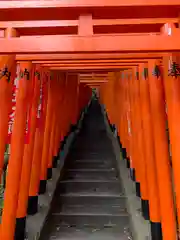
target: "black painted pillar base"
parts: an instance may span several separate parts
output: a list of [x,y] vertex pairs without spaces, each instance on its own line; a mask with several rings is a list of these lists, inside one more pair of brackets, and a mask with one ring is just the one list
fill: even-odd
[[145,220],[150,220],[149,211],[149,202],[150,201],[141,199],[142,214]]
[[118,145],[119,143],[120,149],[121,147],[121,143],[119,135],[117,135]]
[[157,222],[150,222],[151,226],[151,239],[154,240],[162,240],[163,239],[162,236],[162,232],[161,223]]
[[119,135],[117,135],[118,143],[121,150],[122,152],[122,145]]
[[61,151],[63,151],[64,147],[65,143],[64,145],[64,141],[61,141],[60,150]]
[[122,153],[123,159],[126,159],[127,156],[126,149],[122,147]]
[[64,150],[64,147],[66,143],[68,136],[66,136],[68,135],[64,136],[64,138],[62,142],[61,143],[61,150]]
[[77,125],[75,124],[71,124],[70,129],[70,131],[71,133],[76,131],[77,127]]
[[47,180],[40,180],[39,191],[40,196],[41,194],[45,194],[46,190],[47,182]]
[[115,124],[111,124],[111,130],[114,134],[116,128]]
[[57,157],[60,158],[61,146],[61,142],[60,145],[58,149],[58,153]]
[[132,180],[132,181],[136,181],[135,173],[135,169],[134,168],[130,168],[130,176]]
[[27,211],[28,215],[35,215],[38,211],[38,196],[29,196],[28,201],[28,206]]
[[136,182],[136,195],[137,197],[141,197],[140,184],[139,182]]
[[126,164],[127,168],[130,168],[130,160],[127,156],[126,158]]
[[52,164],[52,168],[57,168],[57,165],[59,156],[54,156],[53,159]]
[[110,123],[110,120],[109,123],[111,131],[113,132],[113,124]]
[[26,217],[22,217],[24,218],[16,218],[16,222],[15,231],[14,240],[23,240],[25,239],[26,231]]
[[48,180],[52,179],[53,171],[52,173],[52,168],[53,167],[47,169],[47,180]]

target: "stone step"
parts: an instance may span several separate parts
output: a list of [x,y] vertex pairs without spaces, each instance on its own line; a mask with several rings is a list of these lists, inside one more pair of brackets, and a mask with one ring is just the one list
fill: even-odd
[[105,214],[83,213],[72,213],[63,212],[59,213],[53,213],[52,216],[52,220],[56,226],[57,223],[62,224],[79,227],[84,226],[98,227],[109,226],[109,227],[116,226],[127,226],[127,225],[129,221],[129,216],[126,214]]
[[[79,143],[76,145],[72,147],[72,152],[73,150],[75,151],[80,150],[78,151],[82,151],[78,153],[80,154],[81,153],[87,153],[87,152],[91,155],[95,155],[99,154],[103,152],[109,154],[107,155],[112,154],[112,148],[111,144],[109,147],[109,143],[105,143],[104,145],[103,141],[101,144],[97,143],[95,143],[93,147],[91,144],[85,143]],[[73,153],[75,153],[74,151]]]
[[123,215],[128,216],[127,208],[125,206],[124,208],[120,205],[118,204],[114,205],[104,204],[100,205],[94,204],[80,204],[76,205],[64,204],[59,208],[56,207],[56,210],[53,209],[52,213],[55,214],[55,213],[58,214],[58,213],[63,214],[61,213],[66,214],[86,214],[103,215],[103,214],[108,215]]
[[99,162],[99,159],[95,161],[95,160],[93,161],[89,160],[84,160],[84,159],[80,161],[70,162],[69,164],[69,168],[74,169],[93,169],[91,168],[96,169],[111,169],[115,167],[115,163],[113,163],[109,161],[104,161],[100,160]]
[[126,206],[126,198],[119,178],[117,174],[116,165],[116,160],[113,151],[112,145],[110,140],[107,136],[106,129],[101,112],[100,106],[96,104],[92,104],[83,122],[80,132],[72,146],[71,151],[67,156],[63,177],[59,182],[51,205],[51,209],[49,215],[41,233],[40,240],[48,240],[52,239],[67,240],[130,240],[129,223],[129,215]]
[[91,159],[85,158],[87,159],[73,159],[72,163],[85,163],[83,162],[88,163],[93,163],[102,164],[115,165],[115,162],[111,160],[113,159],[97,159],[99,158],[95,159]]
[[68,156],[72,157],[70,158],[74,160],[78,159],[89,160],[87,159],[92,160],[107,160],[113,158],[111,159],[115,158],[111,155],[113,154],[107,154],[105,153],[97,155],[92,155],[94,154],[90,155],[91,154],[80,152],[82,153],[72,153]]
[[64,180],[65,179],[80,179],[84,180],[89,179],[106,180],[118,180],[118,176],[115,170],[108,169],[110,170],[105,169],[101,170],[91,169],[77,169],[75,170],[71,169],[66,172]]
[[[67,225],[64,225],[60,224],[62,225],[57,225],[52,229],[52,233],[51,234],[52,238],[50,239],[65,240],[130,240],[132,239],[131,235],[132,236],[130,231],[129,226],[123,227],[125,226],[101,227],[93,227],[87,226],[79,227]],[[48,226],[41,236],[42,237],[38,240],[41,240],[47,239],[49,233],[48,228]]]
[[78,193],[80,194],[84,192],[85,193],[92,193],[97,192],[95,193],[114,194],[118,194],[123,193],[123,190],[119,181],[108,181],[96,180],[93,179],[89,180],[66,180],[61,181],[59,185],[59,189],[61,192],[62,193]]
[[103,152],[108,154],[112,152],[112,146],[109,146],[109,143],[107,147],[106,145],[106,149],[103,143],[102,144],[98,144],[100,143],[93,145],[95,146],[89,145],[89,147],[87,143],[87,146],[82,146],[82,145],[78,143],[77,147],[76,145],[72,147],[72,152],[73,150],[75,151],[79,150],[80,151],[83,153],[90,152],[90,153],[95,152],[99,152],[97,153]]
[[123,207],[127,206],[126,205],[126,197],[122,194],[123,195],[117,194],[103,193],[99,193],[99,192],[97,193],[73,193],[75,194],[71,193],[61,194],[57,196],[57,200],[56,201],[61,203],[64,204],[76,205],[81,204],[93,204],[102,205],[100,204],[120,205]]

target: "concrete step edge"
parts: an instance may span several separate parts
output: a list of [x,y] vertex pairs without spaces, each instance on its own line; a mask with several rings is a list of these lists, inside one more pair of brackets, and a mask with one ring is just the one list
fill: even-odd
[[117,214],[111,213],[113,214],[108,213],[104,213],[100,214],[99,212],[98,214],[87,212],[83,212],[83,213],[81,212],[77,213],[73,212],[75,213],[71,212],[62,212],[58,213],[52,213],[53,216],[71,216],[84,217],[88,216],[89,217],[127,217],[130,215],[127,213]]

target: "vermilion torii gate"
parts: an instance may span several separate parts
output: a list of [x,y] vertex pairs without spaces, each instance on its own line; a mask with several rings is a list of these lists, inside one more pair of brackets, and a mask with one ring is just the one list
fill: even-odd
[[[136,183],[137,195],[141,197],[143,217],[151,222],[152,239],[176,240],[180,219],[179,143],[180,139],[179,129],[180,115],[180,69],[179,65],[180,39],[179,19],[180,7],[179,0],[145,0],[130,0],[126,1],[112,0],[87,1],[79,0],[55,1],[0,1],[0,27],[1,31],[0,46],[0,140],[0,168],[2,173],[5,145],[10,144],[10,155],[2,220],[0,228],[0,239],[7,240],[19,240],[24,239],[26,218],[28,214],[36,214],[38,210],[38,196],[46,191],[47,180],[52,177],[52,168],[56,166],[60,148],[70,129],[77,124],[80,113],[88,102],[91,96],[91,87],[98,85],[101,103],[105,105],[110,122],[116,125],[121,144],[132,178]],[[172,158],[172,168],[171,170],[166,129],[167,121],[169,129]],[[171,175],[173,171],[176,199],[174,203]]]

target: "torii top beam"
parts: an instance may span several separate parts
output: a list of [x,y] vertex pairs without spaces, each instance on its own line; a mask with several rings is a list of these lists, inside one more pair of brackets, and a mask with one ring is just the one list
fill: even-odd
[[0,39],[0,54],[17,54],[24,53],[22,54],[36,53],[34,54],[41,53],[45,54],[48,53],[98,53],[122,53],[159,52],[180,52],[180,30],[177,33],[170,36],[162,35],[133,35],[129,36],[121,35],[105,35],[95,36],[97,35],[89,36],[47,36],[33,37],[11,38],[7,39],[3,38]]
[[16,55],[16,60],[19,61],[35,61],[33,62],[42,61],[47,61],[52,60],[50,61],[57,60],[55,61],[60,60],[62,61],[67,60],[98,60],[108,60],[127,59],[131,60],[134,59],[143,59],[141,60],[148,59],[155,59],[153,58],[161,59],[163,55],[166,55],[166,53],[158,53],[153,52],[151,53],[128,53],[124,54],[114,53],[113,54],[109,53],[84,53],[64,54],[27,54],[29,55],[24,54],[20,55]]
[[[179,20],[178,18],[140,18],[136,19],[92,19],[92,23],[93,33],[95,34],[118,33],[137,33],[160,32],[161,27],[166,23],[170,23],[177,24]],[[73,34],[78,34],[78,30],[80,26],[81,22],[77,20],[61,20],[37,21],[0,21],[0,30],[4,30],[8,28],[12,28],[16,30],[19,36],[46,35],[64,34],[68,35]],[[85,23],[86,28],[87,30],[87,23]],[[2,37],[4,34],[2,31]],[[83,22],[84,24],[84,19]]]
[[129,6],[127,7],[138,6],[138,7],[145,6],[178,6],[179,4],[179,0],[170,0],[172,1],[166,0],[158,0],[160,1],[152,0],[145,0],[147,1],[141,0],[120,0],[122,1],[116,0],[85,0],[87,1],[81,0],[57,0],[53,1],[51,0],[41,1],[37,0],[35,1],[27,0],[23,1],[21,0],[17,1],[19,0],[10,1],[6,0],[0,2],[0,7],[6,9],[15,8],[13,9],[24,8],[74,8],[98,8],[103,7],[101,8],[108,7],[122,7]]
[[60,0],[53,1],[48,0],[44,1],[0,1],[0,21],[15,20],[44,20],[67,19],[78,19],[81,13],[85,14],[90,12],[93,16],[93,18],[100,19],[108,19],[117,19],[120,15],[122,20],[123,18],[162,17],[178,17],[179,11],[180,9],[179,4],[179,0],[120,0],[85,0]]

